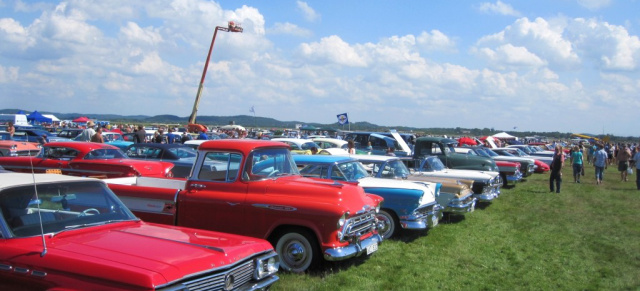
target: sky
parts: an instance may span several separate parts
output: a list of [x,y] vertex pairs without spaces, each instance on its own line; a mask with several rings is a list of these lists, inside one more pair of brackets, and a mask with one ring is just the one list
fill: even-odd
[[232,21],[241,25],[243,33],[218,31],[211,56],[197,113],[201,116],[254,115],[286,121],[329,124],[337,122],[337,114],[347,113],[352,131],[360,121],[384,126],[484,128],[511,131],[573,132],[627,136],[640,136],[640,104],[640,0],[544,0],[458,1],[414,0],[394,1],[310,0],[252,1],[222,0],[91,1],[87,0],[51,1],[0,0],[0,92],[2,107],[51,112],[91,114],[152,115],[169,114],[187,118],[191,113],[214,31]]

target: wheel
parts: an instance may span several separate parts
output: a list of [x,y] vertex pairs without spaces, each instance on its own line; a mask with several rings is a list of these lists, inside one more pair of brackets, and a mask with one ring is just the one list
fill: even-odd
[[98,210],[94,208],[88,208],[81,212],[80,216],[86,216],[92,214],[90,213],[96,214],[100,214],[99,210]]
[[394,214],[387,210],[380,210],[376,217],[378,221],[382,222],[383,227],[378,229],[378,233],[384,238],[382,239],[387,239],[393,236],[396,231],[397,226],[398,222]]
[[317,259],[318,251],[312,236],[307,231],[299,230],[296,232],[288,232],[279,237],[275,248],[280,257],[280,265],[284,270],[296,273],[300,273],[305,271],[313,265]]

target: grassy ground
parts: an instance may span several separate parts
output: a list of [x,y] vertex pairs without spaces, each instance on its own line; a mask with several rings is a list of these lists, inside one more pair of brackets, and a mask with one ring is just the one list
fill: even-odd
[[369,258],[340,263],[325,263],[320,269],[303,274],[280,273],[281,280],[274,286],[275,290],[508,290],[640,290],[640,194],[635,185],[636,173],[629,177],[629,182],[620,182],[620,175],[613,166],[605,171],[604,185],[595,185],[594,167],[586,165],[586,176],[581,178],[581,184],[573,183],[571,167],[565,167],[561,194],[549,193],[548,174],[535,174],[516,186],[502,191],[502,195],[490,204],[482,205],[474,212],[464,217],[445,217],[439,226],[427,232],[406,232],[396,239],[384,241],[377,252]]

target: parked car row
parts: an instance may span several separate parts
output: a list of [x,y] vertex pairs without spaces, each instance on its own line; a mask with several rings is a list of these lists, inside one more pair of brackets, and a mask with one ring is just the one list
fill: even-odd
[[[10,243],[23,246],[10,248],[17,251],[0,259],[0,278],[7,276],[6,286],[64,287],[72,281],[87,289],[96,289],[95,284],[102,284],[104,289],[136,289],[146,285],[176,288],[201,280],[222,282],[224,289],[250,288],[266,288],[278,280],[276,273],[278,268],[293,272],[304,272],[322,260],[337,261],[375,254],[383,240],[392,238],[403,230],[426,230],[438,226],[443,214],[467,215],[475,211],[477,203],[490,203],[501,196],[503,181],[499,167],[491,155],[478,148],[464,152],[449,139],[427,137],[415,139],[413,148],[399,145],[407,154],[399,157],[374,155],[364,151],[350,156],[344,149],[327,147],[318,155],[292,154],[291,143],[259,140],[216,140],[203,142],[195,148],[184,145],[152,144],[131,144],[123,150],[111,145],[85,142],[53,142],[45,144],[37,156],[0,158],[0,165],[11,171],[35,173],[56,169],[64,176],[35,174],[29,183],[26,174],[1,174],[17,182],[0,188],[0,235]],[[168,268],[162,264],[178,263],[175,258],[151,256],[152,250],[173,250],[166,255],[177,255],[184,251],[168,244],[179,240],[184,246],[224,255],[226,259],[216,259],[205,254],[191,251],[199,260],[186,255],[181,260],[206,261],[203,265],[173,267],[176,274],[162,274],[163,283],[147,277]],[[63,268],[65,259],[71,264],[76,257],[93,259],[93,271],[109,268],[117,271],[77,283],[92,268]],[[536,170],[532,160],[522,159],[509,167],[506,177],[515,176],[518,182]],[[163,239],[129,244],[111,242],[129,240],[128,235]],[[138,256],[141,262],[124,268],[126,257],[136,251],[150,254]],[[398,133],[373,137],[395,144],[405,143]],[[87,245],[73,250],[73,256],[66,258],[56,254],[64,251],[64,245]],[[96,250],[106,257],[119,247],[123,251],[107,260],[91,254]],[[25,254],[35,252],[51,260],[39,260]],[[207,259],[213,259],[217,264],[204,269]],[[100,180],[69,176],[96,176],[104,179]],[[119,281],[109,277],[113,274],[127,278]],[[52,246],[47,257],[47,243]],[[38,283],[33,277],[44,277]]]

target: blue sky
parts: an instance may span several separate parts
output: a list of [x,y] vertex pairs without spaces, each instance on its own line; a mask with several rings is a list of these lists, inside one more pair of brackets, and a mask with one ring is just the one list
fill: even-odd
[[159,1],[22,1],[0,0],[0,91],[4,108],[88,114],[158,115],[169,114],[186,117],[190,115],[214,28],[233,20],[242,24],[244,33],[218,32],[207,75],[198,114],[220,116],[249,115],[253,105],[257,115],[287,121],[334,123],[338,113],[348,112],[354,130],[361,121],[390,126],[492,128],[504,130],[609,133],[625,136],[639,136],[640,76],[639,4],[637,0],[473,1],[204,1],[193,0]]

